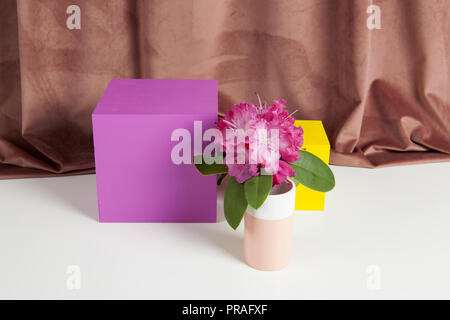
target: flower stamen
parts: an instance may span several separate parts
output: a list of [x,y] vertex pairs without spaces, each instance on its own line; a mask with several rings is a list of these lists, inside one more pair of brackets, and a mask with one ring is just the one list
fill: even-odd
[[262,101],[261,100],[258,92],[255,92],[256,95],[258,99],[259,103],[259,106],[261,110],[262,108]]
[[297,109],[294,111],[285,118],[293,117],[291,116],[300,110],[299,109]]
[[223,119],[221,120],[227,123],[236,129],[237,129],[237,125],[233,122],[231,122],[225,119]]

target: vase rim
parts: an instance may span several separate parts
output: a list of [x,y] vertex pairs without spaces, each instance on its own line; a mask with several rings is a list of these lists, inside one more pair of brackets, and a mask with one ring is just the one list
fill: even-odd
[[[295,188],[294,184],[291,180],[287,179],[283,182],[283,183],[271,189],[271,190],[268,196],[271,197],[275,196],[279,196],[285,194],[289,192],[294,188]],[[282,192],[272,193],[275,188],[281,189],[283,187],[287,189],[282,189]],[[287,187],[284,186],[288,185],[287,186]]]

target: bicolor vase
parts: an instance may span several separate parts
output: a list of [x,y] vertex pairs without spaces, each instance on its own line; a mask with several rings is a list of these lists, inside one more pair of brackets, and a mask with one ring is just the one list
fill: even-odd
[[245,214],[244,219],[245,224],[244,231],[244,259],[247,264],[253,268],[264,271],[272,271],[279,270],[285,267],[289,264],[291,258],[294,223],[295,199],[295,186],[292,181],[288,180],[278,186],[273,188],[263,205],[257,211],[249,206]]

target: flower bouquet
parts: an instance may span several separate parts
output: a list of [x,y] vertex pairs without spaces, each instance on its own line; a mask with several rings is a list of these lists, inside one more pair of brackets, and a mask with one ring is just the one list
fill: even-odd
[[331,190],[335,185],[334,175],[328,166],[321,159],[301,148],[303,144],[303,129],[294,125],[294,118],[286,110],[286,100],[275,100],[272,105],[263,104],[258,95],[259,105],[243,102],[234,106],[218,123],[215,138],[216,148],[213,155],[198,155],[194,163],[199,172],[205,175],[218,174],[218,184],[222,183],[226,175],[230,175],[224,198],[224,214],[229,225],[236,230],[245,215],[244,248],[244,257],[248,264],[258,269],[265,270],[280,269],[288,263],[290,258],[290,248],[293,229],[293,216],[295,201],[295,186],[300,184],[317,191],[326,192]]

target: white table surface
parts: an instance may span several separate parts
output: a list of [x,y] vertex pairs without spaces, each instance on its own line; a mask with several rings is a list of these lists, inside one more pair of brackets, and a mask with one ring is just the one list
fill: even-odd
[[[295,236],[292,262],[285,270],[274,272],[264,272],[253,270],[244,263],[242,257],[243,225],[235,232],[223,222],[215,224],[102,224],[97,222],[95,175],[32,179],[0,180],[0,299],[26,298],[49,298],[72,299],[86,298],[213,299],[297,299],[334,298],[338,299],[423,298],[450,298],[450,163],[441,163],[374,169],[333,167],[337,183],[335,190],[328,194],[325,212],[297,212],[295,219]],[[80,288],[71,286],[79,270]]]

